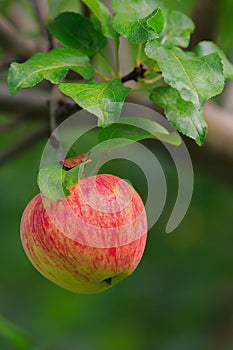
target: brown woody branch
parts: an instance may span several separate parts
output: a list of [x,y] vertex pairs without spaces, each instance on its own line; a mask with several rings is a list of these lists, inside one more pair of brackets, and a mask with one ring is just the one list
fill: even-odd
[[[34,144],[44,137],[50,135],[50,125],[49,121],[50,115],[50,106],[49,104],[50,92],[39,89],[22,90],[14,97],[9,97],[8,87],[1,85],[0,88],[0,102],[1,110],[17,116],[18,117],[11,118],[6,124],[1,126],[0,133],[10,129],[10,128],[19,125],[28,121],[32,122],[34,120],[41,120],[42,126],[30,134],[25,136],[20,140],[14,144],[8,149],[0,154],[0,166],[2,165]],[[78,111],[79,107],[69,98],[63,95],[62,94],[57,102],[57,108],[54,116],[58,121],[59,124],[70,115]]]
[[[212,176],[233,185],[232,169],[233,161],[233,115],[225,109],[216,105],[212,102],[208,102],[205,106],[205,117],[209,127],[206,141],[203,147],[197,146],[193,140],[185,138],[185,141],[191,155],[195,170],[203,170]],[[40,114],[41,121],[45,117],[44,123],[41,128],[12,146],[0,155],[0,165],[2,165],[44,137],[49,135],[49,107],[47,103],[47,92],[28,90],[26,91],[22,90],[15,99],[12,103],[11,111],[16,112],[19,107],[22,111],[24,106],[27,112],[25,118],[28,118],[30,113],[30,120],[38,113],[38,109],[46,111],[44,115]],[[71,103],[63,103],[57,112],[58,114],[59,122],[63,120],[78,109],[76,105],[75,106]],[[133,102],[153,108],[157,107],[152,102],[148,101],[147,97],[140,94],[134,94],[128,98],[128,102]],[[27,111],[26,98],[26,94],[30,107]],[[0,89],[0,105],[3,97]],[[39,106],[40,101],[45,105]],[[31,98],[34,94],[35,99]],[[36,116],[39,118],[39,114]]]
[[48,30],[45,19],[46,17],[46,9],[45,2],[44,2],[40,0],[31,0],[32,4],[34,7],[37,18],[39,24],[43,35],[45,39],[48,44],[48,51],[52,49],[53,47],[53,40],[52,36]]
[[16,56],[18,61],[27,59],[33,55],[34,53],[43,49],[42,45],[34,40],[27,39],[19,33],[18,29],[4,16],[0,15],[0,42],[1,48],[10,53]]
[[49,124],[44,124],[44,125],[40,127],[40,128],[33,132],[14,144],[8,149],[4,152],[0,154],[0,166],[4,165],[7,161],[11,160],[14,157],[21,153],[29,147],[36,143],[44,137],[49,136],[49,132],[50,128],[49,129]]
[[49,116],[48,100],[49,92],[45,90],[40,89],[20,90],[16,96],[12,97],[9,94],[9,88],[5,85],[0,85],[0,102],[1,110],[6,112],[15,113],[23,113],[26,119],[36,118],[43,119],[47,119]]
[[[16,96],[12,97],[9,95],[9,91],[8,87],[4,85],[0,85],[0,102],[1,110],[7,112],[19,114],[23,114],[25,119],[30,119],[49,120],[50,113],[49,102],[50,94],[50,90],[43,90],[39,88],[30,89],[24,90],[20,90]],[[58,102],[58,108],[56,112],[56,118],[58,118],[58,121],[64,120],[67,116],[77,111],[79,108],[74,101],[67,97],[61,94],[61,98]]]
[[124,83],[128,81],[134,80],[133,81],[137,82],[139,78],[143,78],[146,71],[147,71],[147,67],[143,64],[139,64],[141,65],[139,67],[135,67],[132,71],[121,78],[121,82]]
[[205,40],[210,40],[214,41],[216,34],[216,23],[218,23],[218,16],[219,12],[220,0],[197,0],[194,5],[191,16],[195,24],[195,30],[191,38],[189,49],[194,48],[200,41]]

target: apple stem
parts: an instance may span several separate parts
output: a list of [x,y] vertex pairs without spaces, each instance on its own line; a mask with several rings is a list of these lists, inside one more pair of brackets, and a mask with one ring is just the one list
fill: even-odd
[[58,160],[61,161],[65,158],[65,156],[61,141],[60,142],[59,135],[57,129],[57,122],[56,118],[57,114],[57,110],[59,107],[59,101],[61,94],[57,87],[58,86],[54,86],[51,91],[51,94],[49,102],[50,110],[50,127],[52,135],[50,137],[50,142],[52,146],[55,150],[56,151]]

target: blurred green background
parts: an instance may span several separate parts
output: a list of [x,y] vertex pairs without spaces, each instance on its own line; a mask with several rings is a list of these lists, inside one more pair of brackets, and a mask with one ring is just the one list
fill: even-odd
[[[120,349],[129,350],[155,349],[166,350],[233,350],[233,189],[232,185],[199,169],[198,162],[194,164],[195,183],[192,201],[186,216],[177,229],[171,234],[165,234],[164,229],[176,196],[177,186],[177,174],[169,156],[154,144],[153,151],[163,164],[168,186],[168,195],[165,209],[160,219],[149,233],[146,250],[141,262],[134,274],[113,288],[101,294],[87,296],[70,293],[54,285],[39,274],[29,262],[22,248],[19,233],[20,218],[26,205],[33,196],[38,193],[36,178],[41,156],[46,140],[45,138],[5,164],[0,169],[0,220],[1,224],[0,249],[0,350],[28,349],[37,350],[116,350]],[[138,168],[118,160],[101,169],[129,179],[145,200],[147,190],[144,176]],[[218,26],[218,40],[229,54],[233,51],[232,18],[228,21],[232,7],[232,0],[223,0],[221,4]],[[22,133],[30,132],[30,125],[0,138],[0,146],[2,150]],[[195,1],[168,1],[172,7],[189,13]],[[9,116],[2,114],[1,121]],[[217,163],[216,168],[222,165]]]
[[[36,184],[36,177],[44,141],[1,168],[0,182],[1,220],[1,268],[0,309],[3,316],[25,330],[37,349],[55,350],[76,349],[125,349],[129,350],[150,349],[172,350],[179,349],[232,349],[233,345],[232,333],[233,327],[233,288],[232,235],[233,189],[216,180],[206,176],[195,168],[195,184],[192,201],[185,219],[172,234],[165,234],[164,229],[176,192],[176,172],[168,156],[162,153],[154,151],[161,162],[167,178],[168,188],[167,208],[161,218],[149,232],[146,250],[140,265],[133,275],[108,291],[98,295],[86,296],[72,294],[54,285],[39,274],[31,265],[25,255],[20,242],[19,229],[20,218],[26,204],[38,191]],[[142,196],[146,199],[144,177],[136,167],[116,162],[105,166],[104,170],[129,178]],[[0,337],[0,349],[15,349],[10,343]]]

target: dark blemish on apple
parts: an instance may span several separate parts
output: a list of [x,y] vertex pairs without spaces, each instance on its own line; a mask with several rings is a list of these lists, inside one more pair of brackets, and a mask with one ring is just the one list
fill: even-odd
[[112,282],[112,277],[108,278],[107,278],[102,281],[105,282],[107,287],[110,286],[111,286]]

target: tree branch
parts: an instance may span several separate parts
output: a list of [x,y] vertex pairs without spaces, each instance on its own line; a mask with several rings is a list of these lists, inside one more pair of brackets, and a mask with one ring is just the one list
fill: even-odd
[[[28,90],[22,90],[14,97],[10,97],[7,86],[0,85],[0,102],[1,110],[8,112],[11,114],[17,115],[16,119],[11,120],[6,124],[1,127],[0,131],[8,129],[12,126],[24,123],[28,120],[30,121],[37,120],[41,120],[43,124],[41,128],[37,130],[33,133],[15,143],[12,147],[8,149],[0,155],[0,166],[13,158],[44,137],[50,135],[50,125],[49,121],[50,115],[50,104],[49,106],[50,91],[42,90],[37,88]],[[53,112],[58,124],[74,113],[81,109],[70,98],[64,95],[60,94],[57,99],[56,103],[56,107]]]
[[[200,148],[196,145],[194,141],[184,138],[189,150],[195,167],[200,168],[204,170],[213,176],[217,177],[228,183],[233,184],[232,170],[233,158],[233,113],[222,107],[218,106],[212,102],[208,102],[205,106],[204,113],[209,128],[206,140],[204,146]],[[24,117],[21,122],[25,122],[25,119],[31,120],[36,118],[43,121],[44,120],[46,124],[39,130],[35,133],[14,145],[0,156],[0,161],[2,165],[13,157],[17,155],[35,142],[49,133],[49,119],[50,113],[48,100],[49,98],[49,91],[44,90],[37,88],[25,90],[21,90],[14,98],[10,97],[6,86],[0,86],[0,105],[2,110]],[[55,112],[58,124],[72,114],[80,109],[72,100],[67,97],[62,95],[58,100],[58,104]],[[133,93],[127,99],[127,101],[137,103],[151,108],[156,109],[156,105],[149,101],[146,95]],[[161,109],[158,110],[161,114]]]
[[[50,92],[49,90],[43,90],[40,88],[36,88],[24,90],[20,90],[16,96],[12,97],[9,96],[9,91],[8,86],[0,85],[0,102],[1,110],[6,112],[15,113],[22,113],[25,119],[32,119],[49,120],[50,114],[49,104]],[[58,107],[56,111],[56,116],[59,122],[71,114],[76,112],[80,109],[73,100],[66,96],[60,95],[58,103]]]
[[146,71],[147,71],[147,67],[143,64],[139,64],[141,65],[139,67],[135,67],[132,71],[121,78],[121,82],[124,83],[128,81],[133,80],[136,82],[138,81],[138,78],[143,78]]
[[1,166],[11,159],[19,154],[26,149],[40,140],[44,137],[49,135],[49,124],[45,124],[40,128],[28,135],[24,138],[17,142],[11,147],[4,152],[0,154],[0,166]]
[[39,51],[42,49],[42,45],[35,41],[36,40],[25,39],[25,37],[21,36],[19,32],[12,24],[12,23],[7,20],[4,16],[0,15],[0,44],[2,48],[6,50],[6,51],[14,54],[17,58],[17,60],[23,60],[27,59],[32,56],[35,52]]
[[192,14],[191,16],[195,24],[195,30],[191,37],[189,48],[190,49],[194,48],[200,41],[205,40],[210,40],[215,41],[217,19],[219,12],[220,0],[197,0],[193,8]]
[[23,113],[27,119],[35,118],[44,119],[48,119],[49,116],[48,99],[49,92],[45,90],[40,89],[20,90],[16,96],[12,97],[9,94],[9,90],[8,86],[4,85],[0,85],[0,102],[1,110],[7,112]]
[[50,142],[53,147],[56,151],[58,160],[60,161],[64,159],[64,153],[62,145],[59,138],[59,135],[56,129],[57,127],[57,116],[59,108],[59,101],[61,97],[62,96],[60,91],[58,89],[55,85],[52,89],[50,97],[49,105],[50,109],[50,130],[52,134],[53,132],[53,136],[54,137],[50,138]]
[[48,29],[45,23],[46,12],[45,3],[42,1],[35,0],[31,0],[33,6],[35,10],[36,15],[42,32],[48,44],[48,51],[52,49],[53,47],[53,40],[52,36],[48,30]]

